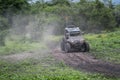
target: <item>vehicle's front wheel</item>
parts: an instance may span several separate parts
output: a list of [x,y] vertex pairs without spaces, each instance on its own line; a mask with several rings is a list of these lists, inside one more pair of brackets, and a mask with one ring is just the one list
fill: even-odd
[[89,52],[90,47],[89,46],[89,45],[86,41],[83,45],[82,43],[81,50],[83,52]]
[[69,43],[66,43],[65,46],[65,53],[69,53],[71,48],[71,47]]
[[86,42],[85,45],[86,45],[85,50],[87,52],[89,52],[90,48],[89,44]]
[[61,42],[61,50],[64,51],[65,51],[65,47],[64,44],[65,44],[63,39]]

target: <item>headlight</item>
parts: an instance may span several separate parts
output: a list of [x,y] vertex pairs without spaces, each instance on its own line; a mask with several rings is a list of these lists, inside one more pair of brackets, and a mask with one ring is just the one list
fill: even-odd
[[85,39],[80,39],[80,43],[81,43],[85,42]]
[[72,43],[75,41],[71,40]]

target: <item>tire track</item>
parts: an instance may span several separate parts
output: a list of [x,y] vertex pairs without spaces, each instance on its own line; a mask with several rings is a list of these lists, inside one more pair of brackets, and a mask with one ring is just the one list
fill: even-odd
[[89,55],[89,53],[76,52],[74,53],[65,53],[59,50],[61,49],[58,48],[54,50],[53,51],[52,53],[55,58],[60,60],[64,61],[66,65],[73,67],[73,68],[82,70],[90,72],[96,72],[107,75],[108,76],[120,77],[120,64],[116,64],[104,61],[97,59],[93,56]]

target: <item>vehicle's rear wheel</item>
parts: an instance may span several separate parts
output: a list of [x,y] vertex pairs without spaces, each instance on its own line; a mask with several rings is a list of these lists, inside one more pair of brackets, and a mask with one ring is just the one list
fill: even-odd
[[81,51],[84,52],[89,52],[89,48],[90,50],[89,45],[86,41],[81,47]]
[[71,47],[69,43],[66,43],[65,46],[65,53],[69,53],[71,48]]

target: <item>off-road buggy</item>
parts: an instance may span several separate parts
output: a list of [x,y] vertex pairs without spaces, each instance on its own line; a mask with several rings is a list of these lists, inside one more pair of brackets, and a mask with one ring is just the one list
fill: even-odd
[[75,51],[88,52],[89,50],[89,45],[82,36],[82,33],[80,29],[78,28],[80,27],[75,27],[74,25],[70,25],[66,27],[64,32],[64,36],[61,42],[61,50],[66,52],[66,53]]

